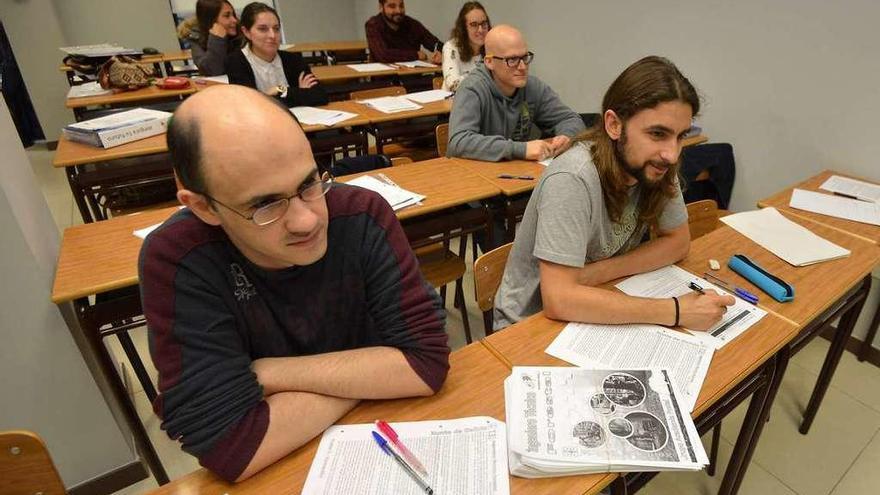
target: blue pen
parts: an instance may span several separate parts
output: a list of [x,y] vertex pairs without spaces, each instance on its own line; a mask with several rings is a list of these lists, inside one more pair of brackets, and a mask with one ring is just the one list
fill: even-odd
[[434,491],[422,477],[410,466],[388,445],[386,440],[377,432],[373,431],[372,434],[376,442],[383,451],[394,458],[395,460],[409,475],[420,487],[427,495],[433,495]]
[[707,272],[704,272],[704,276],[713,280],[718,285],[744,300],[754,305],[758,304],[758,296],[742,288],[734,286],[723,280]]

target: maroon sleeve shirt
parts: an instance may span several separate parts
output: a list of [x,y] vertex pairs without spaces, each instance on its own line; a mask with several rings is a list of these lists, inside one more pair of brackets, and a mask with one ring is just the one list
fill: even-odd
[[376,62],[396,62],[417,60],[420,47],[432,52],[439,49],[440,41],[418,21],[405,15],[398,30],[391,30],[381,13],[370,18],[365,25],[366,35],[371,59]]

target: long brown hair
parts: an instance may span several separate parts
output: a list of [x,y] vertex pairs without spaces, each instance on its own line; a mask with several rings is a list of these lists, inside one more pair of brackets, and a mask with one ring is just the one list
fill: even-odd
[[[261,13],[268,12],[272,13],[276,19],[280,22],[280,17],[275,9],[261,2],[251,2],[244,7],[242,11],[239,23],[241,28],[251,29],[255,23],[257,15]],[[251,44],[250,42],[242,33],[242,46]]]
[[[603,98],[602,112],[594,125],[575,140],[590,142],[590,152],[601,181],[604,202],[613,222],[620,220],[629,197],[629,187],[626,182],[631,178],[619,160],[616,142],[608,135],[604,123],[604,113],[613,110],[625,126],[627,120],[643,110],[653,108],[664,102],[679,101],[691,107],[693,117],[699,113],[700,103],[696,89],[671,61],[663,57],[648,56],[630,65],[613,82]],[[664,176],[656,188],[641,188],[638,209],[638,219],[641,224],[656,228],[660,215],[668,200],[677,193],[679,182],[679,165],[677,162]]]
[[218,18],[224,4],[229,5],[232,11],[235,16],[235,10],[231,3],[227,0],[198,0],[196,4],[196,16],[199,29],[199,37],[197,41],[201,48],[207,50],[207,43],[209,36],[210,30]]
[[[451,37],[455,42],[458,47],[461,61],[466,62],[470,61],[476,54],[471,46],[468,34],[467,24],[465,16],[473,10],[480,10],[485,14],[488,22],[489,19],[485,9],[479,1],[469,1],[464,4],[460,10],[451,33]],[[485,54],[485,47],[480,47],[480,54]],[[491,29],[491,21],[489,25]]]

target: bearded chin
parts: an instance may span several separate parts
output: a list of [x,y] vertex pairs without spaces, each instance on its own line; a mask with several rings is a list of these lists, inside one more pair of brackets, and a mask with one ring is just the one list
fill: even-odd
[[617,161],[627,174],[636,179],[639,185],[647,189],[655,189],[661,186],[662,178],[656,181],[649,180],[646,175],[647,162],[640,167],[632,165],[627,159],[625,153],[627,141],[625,130],[621,135],[619,139],[614,142],[614,152]]

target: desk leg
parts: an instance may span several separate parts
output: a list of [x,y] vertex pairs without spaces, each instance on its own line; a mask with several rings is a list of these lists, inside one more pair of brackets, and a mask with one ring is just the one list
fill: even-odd
[[850,302],[851,306],[841,318],[818,379],[803,417],[803,421],[799,429],[800,433],[807,434],[833,377],[835,371],[861,311],[871,285],[871,276],[869,275],[862,281],[862,287],[854,296]]
[[869,356],[871,352],[873,340],[875,339],[878,329],[880,326],[880,302],[878,305],[869,328],[865,339],[861,346],[857,357],[860,362],[865,361]]
[[611,495],[627,495],[627,485],[626,481],[625,476],[621,474],[611,483],[610,487],[610,491]]
[[79,186],[77,178],[79,171],[79,166],[70,166],[65,169],[71,191],[78,208],[83,219],[84,223],[90,223],[94,221],[94,219],[85,198],[84,192]]
[[159,485],[163,485],[169,482],[168,476],[130,398],[107,350],[100,336],[97,322],[92,318],[90,308],[86,303],[79,303],[76,307],[80,322],[79,327],[90,352],[97,360],[98,369],[93,371],[100,375],[101,380],[108,385],[109,398],[120,408],[124,420],[132,433],[136,446]]
[[730,459],[727,466],[723,480],[718,492],[719,495],[735,495],[749,465],[753,452],[761,433],[774,396],[776,391],[774,387],[777,375],[781,379],[776,360],[771,359],[764,366],[764,384],[754,391]]

